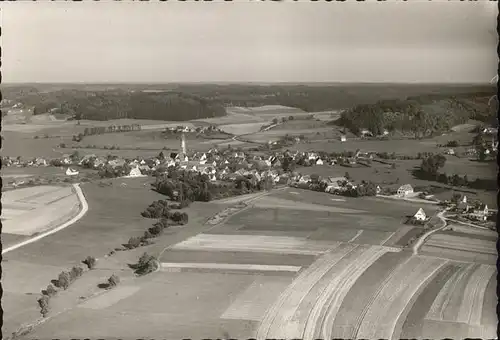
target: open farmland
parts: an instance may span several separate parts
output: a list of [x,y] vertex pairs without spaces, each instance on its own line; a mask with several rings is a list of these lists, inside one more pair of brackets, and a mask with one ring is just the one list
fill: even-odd
[[[143,278],[131,278],[116,290],[91,299],[37,327],[30,337],[46,338],[57,328],[59,336],[77,337],[82,335],[141,337],[144,332],[153,337],[227,337],[250,338],[293,337],[306,339],[323,338],[380,337],[394,339],[405,333],[418,338],[423,334],[437,334],[451,322],[462,320],[461,334],[491,336],[493,310],[482,302],[493,293],[491,282],[491,266],[470,265],[427,256],[414,256],[395,244],[418,227],[404,225],[400,222],[404,216],[415,212],[419,206],[409,202],[396,202],[372,198],[348,198],[332,201],[332,195],[291,188],[258,195],[249,195],[245,199],[254,198],[248,207],[221,224],[197,226],[209,216],[235,203],[234,198],[190,208],[190,223],[182,231],[184,236],[172,234],[163,237],[147,250],[160,254],[161,269]],[[123,221],[118,226],[108,217],[104,219],[104,208],[99,216],[114,232],[100,231],[101,238],[109,249],[148,225],[132,207],[134,201],[149,202],[155,199],[155,193],[142,189],[145,179],[126,180],[127,185],[101,188],[93,184],[86,184],[89,202],[111,200],[111,194],[118,198]],[[450,279],[448,286],[461,291],[469,300],[452,302],[457,310],[455,321],[427,318],[422,308],[430,310],[433,303],[440,304],[438,294],[429,294],[429,289],[442,290]],[[82,243],[93,244],[90,232],[99,230],[101,223],[94,219],[86,228],[87,232],[76,230]],[[471,274],[455,280],[453,269],[465,268]],[[205,206],[207,211],[199,211],[199,222],[194,212]],[[124,253],[115,255],[112,259],[127,258]],[[66,251],[59,244],[55,243],[59,253]],[[487,330],[478,334],[478,323]],[[445,294],[451,294],[452,288],[446,288]]]
[[322,139],[329,138],[333,138],[336,136],[340,136],[340,133],[330,128],[319,127],[319,128],[304,129],[300,130],[292,129],[272,129],[265,131],[255,133],[250,135],[244,136],[244,139],[250,141],[263,143],[265,142],[278,140],[287,135],[295,137],[302,135],[309,139],[319,138],[318,136]]
[[256,133],[261,130],[262,126],[266,125],[264,124],[266,123],[257,122],[255,123],[247,123],[227,124],[219,126],[219,129],[229,134],[238,135],[243,135]]
[[69,220],[79,212],[80,206],[79,200],[73,188],[69,187],[41,186],[14,190],[3,193],[2,216],[2,234],[7,235],[11,234],[18,235],[29,236],[40,233]]
[[496,263],[497,250],[496,249],[496,240],[492,238],[475,238],[474,236],[465,234],[459,235],[448,233],[435,233],[425,241],[424,245],[421,249],[421,253],[427,255],[451,259],[459,261],[476,262],[488,264],[492,264]]
[[[80,145],[84,146],[89,145],[93,145],[102,147],[115,145],[125,149],[146,149],[161,150],[164,148],[178,150],[180,146],[180,135],[178,136],[173,135],[169,136],[163,134],[162,131],[134,131],[132,132],[116,133],[88,136],[84,138]],[[209,149],[210,145],[203,143],[208,141],[205,139],[187,136],[188,147],[196,149]]]

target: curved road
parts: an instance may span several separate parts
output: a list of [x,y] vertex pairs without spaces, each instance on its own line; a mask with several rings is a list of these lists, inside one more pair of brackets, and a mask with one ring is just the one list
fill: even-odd
[[422,236],[413,246],[412,248],[413,252],[413,255],[418,255],[418,250],[422,245],[425,240],[432,234],[443,229],[447,226],[447,223],[444,217],[444,213],[449,209],[445,209],[437,214],[436,217],[437,217],[443,222],[443,226],[440,227],[429,231],[423,235]]
[[79,199],[81,205],[81,209],[79,213],[74,217],[68,221],[57,227],[34,237],[14,245],[9,247],[2,250],[2,255],[31,243],[35,242],[47,236],[57,232],[68,227],[76,222],[84,216],[88,210],[88,204],[82,191],[79,184],[73,184],[73,186]]

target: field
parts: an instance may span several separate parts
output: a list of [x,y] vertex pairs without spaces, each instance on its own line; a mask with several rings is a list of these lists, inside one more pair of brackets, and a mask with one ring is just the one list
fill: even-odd
[[[492,266],[459,262],[427,256],[413,256],[397,243],[417,228],[401,224],[401,218],[419,208],[414,203],[386,201],[374,198],[331,200],[331,195],[291,188],[255,197],[250,206],[228,219],[225,223],[213,226],[201,224],[207,217],[235,203],[229,200],[199,205],[190,210],[190,223],[176,233],[165,235],[146,251],[160,254],[161,270],[146,277],[127,279],[118,290],[95,297],[37,327],[30,337],[46,338],[57,329],[57,335],[72,337],[84,336],[141,337],[145,332],[152,337],[193,337],[201,336],[251,338],[372,338],[377,337],[394,339],[407,334],[417,337],[446,330],[450,323],[463,322],[452,331],[471,336],[489,337],[494,323],[494,306],[487,305],[487,298],[493,294]],[[79,223],[56,236],[65,236],[65,241],[52,242],[58,254],[70,252],[61,245],[78,236],[79,244],[91,245],[90,249],[73,245],[79,258],[90,253],[105,252],[152,222],[141,218],[132,203],[153,201],[156,194],[144,189],[141,180],[129,180],[126,187],[117,186],[102,188],[87,183],[86,193],[95,210],[88,213],[94,219],[85,221],[85,229],[78,228]],[[120,253],[100,264],[103,268],[123,268],[120,262],[132,260],[128,253]],[[63,265],[46,251],[43,259],[33,259],[31,272],[37,272],[39,265]],[[11,260],[20,269],[25,262],[26,251],[19,252],[14,260],[7,259],[7,280]],[[116,209],[111,220],[109,208],[99,208],[98,202],[110,201],[118,198]],[[445,317],[434,319],[427,316],[433,303],[442,309]],[[466,274],[458,277],[453,274],[461,270]],[[16,269],[16,275],[24,275],[22,270]],[[97,242],[92,235],[99,235],[101,241]],[[139,256],[144,250],[139,249],[134,256]],[[49,274],[57,273],[58,268],[54,268]],[[31,285],[36,289],[38,278]],[[447,306],[439,301],[447,301],[451,302]]]
[[45,231],[70,219],[78,213],[80,208],[80,203],[78,198],[72,187],[41,186],[14,190],[3,193],[2,216],[2,234],[11,234],[28,236]]
[[472,235],[445,232],[443,233],[436,233],[428,238],[421,249],[421,253],[424,254],[457,260],[471,262],[476,262],[488,264],[492,264],[496,263],[497,250],[496,249],[496,240],[493,238],[475,237]]

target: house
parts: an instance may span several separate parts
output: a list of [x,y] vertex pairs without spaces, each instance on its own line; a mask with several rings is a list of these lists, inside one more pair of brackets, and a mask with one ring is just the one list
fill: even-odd
[[36,161],[36,165],[39,166],[46,166],[48,165],[46,160],[42,158],[37,158]]
[[360,131],[360,135],[363,137],[369,136],[372,137],[373,135],[370,131],[366,129],[363,129]]
[[340,140],[342,142],[346,142],[347,139],[345,135],[341,135]]
[[377,195],[381,193],[382,191],[381,187],[377,185],[376,189],[376,193]]
[[129,173],[128,177],[143,177],[144,175],[143,176],[139,168],[140,167],[134,167],[136,168],[132,168]]
[[316,161],[316,165],[323,165],[323,160],[322,162],[321,158],[318,158]]
[[496,134],[498,133],[498,129],[497,128],[489,127],[488,128],[484,128],[482,132],[485,134]]
[[202,165],[206,164],[206,159],[201,159],[199,162],[200,165]]
[[312,180],[311,179],[309,175],[305,175],[301,177],[300,176],[299,182],[302,183],[308,183]]
[[62,159],[62,163],[66,165],[68,165],[72,163],[71,159],[69,155],[64,155]]
[[207,157],[205,153],[204,152],[200,159],[200,161],[202,161],[207,159]]
[[448,149],[445,153],[448,155],[455,155],[455,153],[454,149],[450,149],[452,148]]
[[397,193],[398,196],[401,197],[405,197],[410,195],[414,193],[413,187],[409,184],[405,184],[398,188]]
[[420,209],[415,213],[415,215],[413,216],[415,220],[420,221],[424,221],[428,218],[427,217],[423,209],[422,208],[418,208]]
[[69,167],[66,171],[66,175],[69,176],[75,176],[79,174],[79,172],[70,168]]
[[319,157],[317,153],[311,152],[308,155],[308,160],[315,160]]

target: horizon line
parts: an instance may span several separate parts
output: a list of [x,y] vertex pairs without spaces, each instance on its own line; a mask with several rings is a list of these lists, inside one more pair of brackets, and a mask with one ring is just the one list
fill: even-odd
[[348,84],[371,84],[382,85],[386,84],[407,85],[492,85],[496,85],[490,81],[478,82],[404,82],[390,81],[386,82],[380,81],[379,82],[373,81],[369,82],[359,81],[182,81],[160,82],[126,82],[122,81],[116,82],[108,82],[90,81],[81,82],[77,81],[57,82],[2,82],[1,85],[180,85],[184,84],[211,85],[217,85],[221,84],[228,85],[243,85],[247,84],[260,85],[287,84],[337,84],[341,85]]

